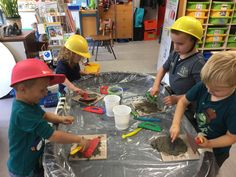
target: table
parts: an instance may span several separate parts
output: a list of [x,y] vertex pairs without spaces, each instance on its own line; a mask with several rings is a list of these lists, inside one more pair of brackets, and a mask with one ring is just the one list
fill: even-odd
[[[108,139],[107,143],[108,151],[108,156],[106,160],[71,161],[68,161],[68,156],[70,148],[70,145],[61,145],[53,143],[49,143],[46,145],[43,163],[44,165],[47,176],[73,176],[94,177],[98,176],[103,177],[134,177],[138,176],[142,177],[165,176],[171,177],[176,176],[186,177],[193,176],[215,176],[216,174],[215,162],[212,153],[208,152],[201,154],[199,160],[176,162],[167,163],[162,161],[159,152],[153,150],[150,145],[150,140],[154,137],[163,134],[167,134],[171,124],[174,108],[170,108],[165,114],[156,114],[161,120],[160,126],[162,127],[163,131],[159,133],[146,130],[142,130],[136,135],[127,139],[122,139],[121,136],[123,132],[131,131],[137,127],[137,120],[131,120],[129,125],[129,130],[121,132],[115,129],[114,118],[107,117],[106,115],[99,115],[86,112],[81,110],[81,105],[71,99],[72,95],[67,95],[66,99],[66,103],[63,110],[58,114],[70,114],[76,117],[76,122],[69,126],[59,125],[58,129],[82,135],[87,134],[107,134]],[[150,75],[134,73],[123,73],[111,72],[109,73],[103,73],[97,77],[88,77],[76,82],[81,88],[93,91],[97,91],[101,85],[117,85],[121,87],[125,90],[122,99],[122,104],[129,105],[133,99],[143,96],[146,91],[153,85],[154,77]],[[184,120],[182,125],[191,133],[196,132],[186,118]],[[161,94],[168,95],[168,92],[163,85],[161,89]],[[97,106],[103,106],[103,101],[98,101]]]

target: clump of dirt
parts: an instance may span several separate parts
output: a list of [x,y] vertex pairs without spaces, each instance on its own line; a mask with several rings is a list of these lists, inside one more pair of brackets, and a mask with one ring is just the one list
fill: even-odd
[[177,138],[172,144],[170,137],[168,136],[162,136],[155,139],[151,142],[151,147],[152,145],[153,149],[157,149],[159,152],[163,152],[167,154],[177,156],[186,152],[187,152],[187,146],[184,141],[180,138]]
[[162,110],[159,109],[155,103],[147,102],[149,101],[145,100],[139,103],[135,104],[135,109],[140,111],[144,113],[150,114],[150,113],[162,111]]

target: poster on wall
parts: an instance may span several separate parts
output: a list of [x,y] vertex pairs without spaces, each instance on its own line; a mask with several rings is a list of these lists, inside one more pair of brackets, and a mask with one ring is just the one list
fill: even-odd
[[[169,27],[173,26],[172,25],[175,21],[177,13],[179,0],[167,0],[166,6],[166,10],[165,14],[163,27],[161,39],[160,51],[158,61],[157,70],[162,66],[167,59],[169,55],[171,47],[171,41]],[[163,81],[169,84],[168,77],[166,74]]]

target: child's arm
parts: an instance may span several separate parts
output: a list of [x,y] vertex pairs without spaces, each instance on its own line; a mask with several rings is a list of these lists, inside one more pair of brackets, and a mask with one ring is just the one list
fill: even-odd
[[44,114],[44,119],[48,121],[49,122],[58,124],[57,123],[69,124],[72,124],[74,120],[75,119],[71,116],[60,116],[53,113],[47,112]]
[[226,147],[231,145],[235,143],[236,141],[236,135],[232,134],[228,131],[226,134],[217,138],[209,140],[204,137],[200,137],[202,138],[202,143],[199,144],[199,146],[206,148],[215,148]]
[[183,96],[179,101],[177,104],[177,105],[174,116],[170,130],[170,134],[172,141],[172,142],[178,137],[180,130],[180,124],[184,114],[186,108],[190,103],[186,98],[186,96]]
[[68,89],[78,93],[79,94],[83,95],[86,91],[83,90],[77,87],[71,82],[66,78],[63,84],[67,86],[66,87],[70,88]]
[[162,66],[156,75],[156,77],[151,90],[150,92],[152,96],[156,94],[158,94],[158,93],[160,89],[160,85],[162,80],[166,73],[166,71]]
[[68,133],[61,131],[55,130],[52,135],[48,140],[56,143],[62,144],[66,144],[77,143],[83,147],[83,149],[87,149],[86,148],[88,144],[89,140],[88,140],[84,138],[82,138],[76,135]]
[[163,102],[165,105],[170,106],[177,104],[177,103],[181,98],[181,97],[185,95],[170,95],[172,96],[168,96],[164,97]]

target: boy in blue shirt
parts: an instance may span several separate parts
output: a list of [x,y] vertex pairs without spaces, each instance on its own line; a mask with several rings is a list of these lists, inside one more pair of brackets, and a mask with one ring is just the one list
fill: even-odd
[[27,59],[19,62],[13,68],[11,79],[11,86],[16,90],[16,97],[13,103],[8,133],[9,143],[9,158],[7,164],[10,177],[39,176],[43,176],[43,171],[42,166],[40,169],[40,160],[43,153],[44,145],[44,140],[47,139],[50,141],[58,143],[79,143],[82,147],[86,148],[88,140],[81,138],[78,136],[64,132],[55,130],[47,122],[56,123],[71,124],[74,120],[74,118],[70,116],[59,116],[52,113],[46,112],[42,109],[38,103],[43,97],[47,95],[47,86],[64,82],[65,78],[64,74],[54,74],[43,61],[36,59]]
[[172,42],[173,42],[174,50],[170,55],[167,60],[160,69],[157,74],[151,90],[151,95],[158,94],[160,90],[160,85],[163,78],[168,71],[169,75],[169,79],[170,87],[173,93],[172,95],[168,96],[163,99],[164,104],[170,106],[175,105],[180,98],[193,86],[200,81],[200,72],[205,63],[204,56],[197,50],[196,45],[201,39],[203,34],[203,29],[200,21],[193,17],[187,16],[183,16],[175,21],[173,25],[171,26],[170,30],[170,34]]
[[236,52],[220,52],[213,55],[208,61],[202,69],[201,73],[201,77],[202,81],[197,84],[191,89],[178,102],[173,121],[170,129],[170,133],[172,142],[178,137],[180,130],[180,125],[184,112],[186,108],[191,102],[196,101],[197,106],[195,116],[196,117],[199,131],[204,136],[200,136],[201,142],[200,147],[205,148],[213,148],[213,150],[217,163],[220,167],[223,163],[229,156],[229,152],[232,144],[236,143],[236,81],[235,77],[236,73]]

